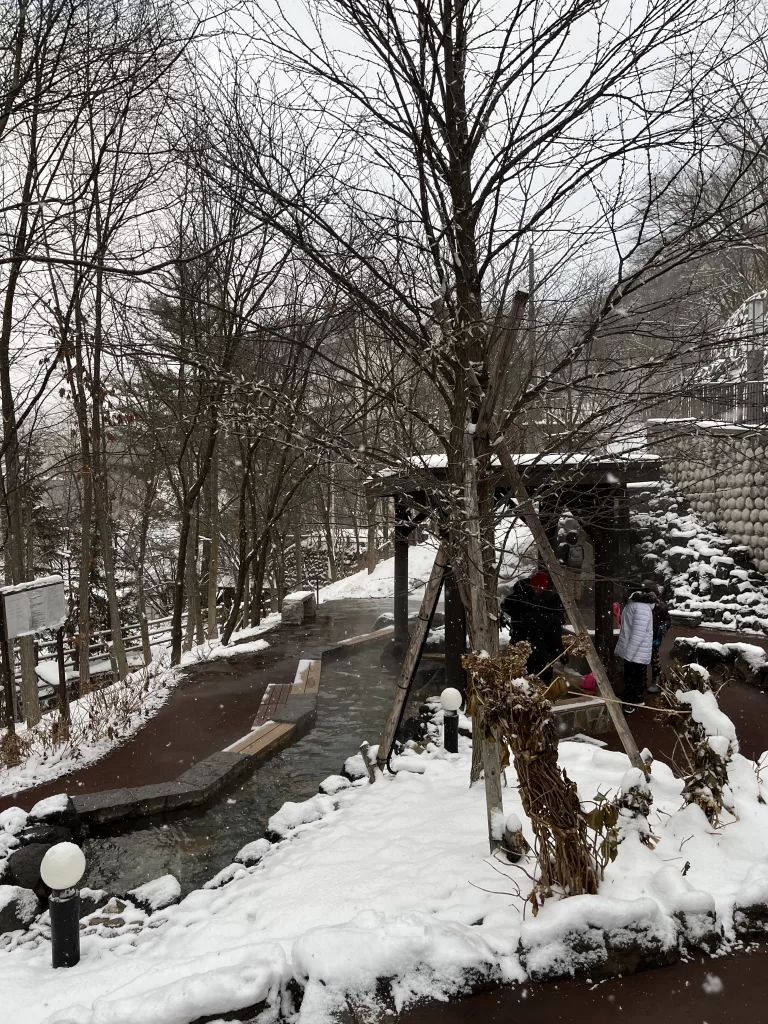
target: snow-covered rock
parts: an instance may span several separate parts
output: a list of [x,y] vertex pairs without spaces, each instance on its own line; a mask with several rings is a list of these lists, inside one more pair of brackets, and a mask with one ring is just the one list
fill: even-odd
[[0,885],[0,934],[27,928],[41,910],[40,901],[35,893],[30,889],[14,885]]
[[14,834],[20,831],[27,824],[28,813],[22,809],[14,806],[0,812],[0,828],[9,833]]
[[546,980],[563,975],[595,978],[635,972],[638,968],[672,963],[679,958],[677,929],[672,919],[663,913],[657,902],[649,898],[632,900],[609,899],[599,896],[582,895],[546,903],[535,918],[527,919],[522,925],[520,941],[520,959],[529,975],[533,980]]
[[319,789],[321,793],[331,796],[340,791],[349,788],[352,783],[349,778],[341,775],[330,775],[320,783]]
[[134,904],[149,914],[177,903],[181,897],[181,885],[173,874],[166,874],[141,885],[129,891],[127,895]]
[[300,802],[286,801],[277,813],[270,817],[266,831],[267,838],[276,841],[284,839],[302,825],[318,821],[336,809],[337,804],[331,797],[321,794]]
[[243,846],[234,858],[235,862],[243,865],[250,866],[259,863],[268,852],[273,849],[273,845],[266,839],[262,838]]

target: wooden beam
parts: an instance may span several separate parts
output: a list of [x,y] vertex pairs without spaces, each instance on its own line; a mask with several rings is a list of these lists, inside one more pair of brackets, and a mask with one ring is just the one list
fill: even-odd
[[408,536],[410,529],[405,520],[404,510],[400,504],[396,502],[395,507],[394,548],[394,641],[395,649],[399,652],[404,651],[409,639],[408,614]]
[[377,754],[377,765],[383,770],[392,751],[398,726],[409,695],[413,680],[426,640],[429,628],[440,594],[448,561],[447,549],[442,543],[438,550],[424,594],[415,627],[408,646],[398,677],[393,704],[384,727]]
[[518,513],[529,528],[570,620],[577,633],[588,638],[587,659],[596,681],[597,688],[606,701],[609,713],[624,748],[633,766],[641,768],[645,767],[619,702],[616,697],[602,661],[588,633],[585,622],[569,588],[564,573],[548,540],[532,502],[527,492],[503,435],[499,432],[492,442],[506,475],[512,493],[518,501]]
[[464,693],[466,689],[466,675],[462,663],[462,657],[466,652],[466,615],[453,570],[446,574],[445,583],[445,671],[446,685],[457,689]]

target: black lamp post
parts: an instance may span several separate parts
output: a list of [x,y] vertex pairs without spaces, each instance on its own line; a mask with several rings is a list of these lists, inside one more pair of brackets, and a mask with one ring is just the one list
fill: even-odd
[[449,687],[442,691],[440,698],[444,714],[444,748],[448,753],[458,753],[458,712],[463,700],[461,692],[457,688]]
[[51,932],[52,964],[54,968],[75,966],[80,960],[80,934],[79,930],[80,904],[78,884],[85,870],[85,857],[81,849],[74,843],[62,842],[51,847],[46,853],[41,863],[40,871],[42,880],[52,891],[49,901],[49,911]]

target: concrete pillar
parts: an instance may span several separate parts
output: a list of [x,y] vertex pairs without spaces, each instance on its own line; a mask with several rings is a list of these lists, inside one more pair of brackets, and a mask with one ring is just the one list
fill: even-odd
[[407,522],[407,515],[403,506],[396,502],[395,507],[394,549],[394,634],[393,641],[396,649],[405,650],[409,642],[408,613],[408,536],[410,528]]
[[445,668],[446,686],[454,687],[464,693],[466,688],[466,676],[461,661],[462,655],[466,653],[466,614],[452,569],[446,576],[444,593],[445,607]]

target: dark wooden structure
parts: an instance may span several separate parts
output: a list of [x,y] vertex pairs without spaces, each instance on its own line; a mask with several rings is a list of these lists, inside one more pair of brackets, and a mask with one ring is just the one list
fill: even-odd
[[[514,457],[528,493],[538,502],[539,515],[552,545],[556,540],[558,520],[567,513],[577,519],[595,547],[595,644],[603,662],[610,666],[614,644],[612,606],[630,580],[630,539],[629,516],[632,484],[659,481],[661,462],[656,456],[618,458],[578,455],[540,455],[526,453]],[[440,512],[450,500],[447,463],[443,456],[413,457],[408,473],[382,475],[371,480],[366,489],[370,499],[393,499],[395,509],[394,552],[394,641],[403,650],[408,642],[408,557],[409,535],[416,525],[429,518],[439,524]],[[461,661],[466,642],[465,613],[449,567],[445,588],[446,648],[446,684],[463,688]],[[515,513],[500,473],[495,493],[498,509],[508,504],[510,515]]]

